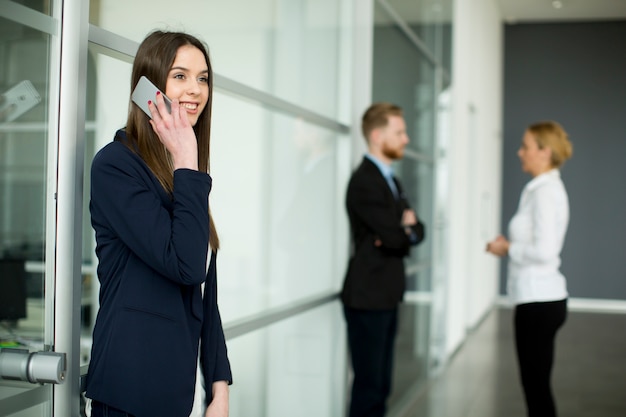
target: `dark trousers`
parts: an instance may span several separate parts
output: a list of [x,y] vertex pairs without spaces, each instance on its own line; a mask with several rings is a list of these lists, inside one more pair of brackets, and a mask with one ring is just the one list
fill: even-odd
[[91,417],[133,417],[132,415],[120,410],[97,401],[92,401],[91,408]]
[[557,413],[551,387],[551,374],[554,356],[555,337],[558,330],[565,322],[567,314],[567,300],[562,300],[551,302],[539,302],[516,305],[514,317],[515,338],[521,381],[524,393],[529,417],[556,417]]
[[394,341],[397,330],[397,309],[379,311],[375,310],[360,310],[343,307],[347,325],[348,342],[354,376],[348,417],[383,417],[386,410],[386,401],[391,391],[393,364]]

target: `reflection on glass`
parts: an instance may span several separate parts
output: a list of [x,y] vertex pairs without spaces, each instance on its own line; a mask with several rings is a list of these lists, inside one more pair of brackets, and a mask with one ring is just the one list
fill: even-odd
[[99,305],[98,297],[99,291],[99,284],[96,273],[97,261],[95,253],[95,237],[90,221],[89,205],[90,195],[90,174],[92,160],[94,156],[103,146],[112,141],[116,131],[124,126],[126,122],[130,91],[130,81],[131,64],[100,54],[90,45],[87,64],[87,84],[85,136],[85,160],[83,184],[83,223],[82,228],[83,234],[82,263],[81,336],[80,361],[82,366],[89,363],[93,328]]
[[[429,339],[431,335],[430,323],[431,319],[431,302],[427,299],[419,299],[405,302],[401,304],[399,310],[398,333],[396,341],[394,354],[395,362],[392,390],[389,400],[389,404],[399,403],[406,394],[415,395],[419,389],[428,379],[430,366],[429,361]],[[416,277],[412,277],[415,282],[420,280]]]
[[91,0],[90,5],[90,23],[140,43],[147,33],[155,29],[171,28],[182,29],[190,32],[207,42],[216,73],[334,119],[339,116],[339,66],[341,57],[350,52],[342,49],[345,26],[341,21],[347,19],[341,12],[348,0],[234,0],[218,2],[210,2],[203,0],[185,0],[185,7],[172,8],[170,1],[160,0],[143,1],[111,0]]
[[437,61],[449,72],[451,71],[450,60],[451,56],[452,38],[453,0],[387,0],[387,2],[414,32]]
[[384,16],[379,19],[382,23],[376,25],[374,38],[373,85],[373,101],[387,101],[395,103],[403,108],[410,142],[407,148],[432,158],[434,153],[435,113],[436,109],[435,92],[435,71],[434,66],[398,28],[393,22],[389,22],[386,11],[377,6],[376,15]]
[[276,296],[285,299],[296,299],[322,292],[331,290],[337,283],[332,261],[336,250],[334,242],[335,230],[331,227],[338,216],[342,215],[341,206],[333,197],[336,186],[337,170],[337,147],[340,139],[331,132],[307,123],[299,119],[289,119],[279,116],[274,116],[275,126],[285,133],[276,135],[276,139],[272,141],[273,154],[279,156],[278,163],[271,166],[273,187],[272,191],[271,230],[273,252],[272,273]]
[[[44,416],[49,415],[48,407],[45,405],[38,405],[36,406],[30,407],[13,414],[5,415],[3,414],[4,417],[23,417]],[[46,394],[48,398],[51,398],[52,385],[46,388],[50,392]]]
[[0,123],[4,123],[13,121],[35,106],[41,101],[41,97],[33,85],[29,80],[23,80],[0,94]]
[[44,265],[47,122],[46,118],[48,69],[47,61],[49,40],[48,36],[14,22],[0,18],[0,26],[6,29],[0,35],[0,266],[0,342],[4,346],[16,346],[32,348],[38,350],[43,348],[44,326]]
[[349,138],[299,119],[276,113],[226,95],[216,94],[213,105],[214,109],[211,146],[213,187],[210,198],[213,211],[223,244],[219,256],[220,309],[225,322],[259,313],[267,309],[338,289],[342,278],[347,247],[347,230],[342,191],[347,181],[349,155],[341,152],[342,147],[349,146]]
[[[46,340],[45,325],[44,281],[45,261],[47,141],[49,136],[47,114],[48,104],[50,100],[48,84],[48,62],[50,37],[34,29],[4,18],[0,18],[0,127],[0,349],[13,348],[35,351],[43,350],[52,344],[52,340]],[[26,409],[9,416],[16,417],[48,415],[53,387],[0,379],[0,400],[16,403],[17,396],[23,396],[20,405]],[[47,13],[47,2],[28,2],[30,7]],[[29,397],[28,390],[38,390],[39,394]]]
[[[433,164],[405,157],[401,161],[396,169],[396,172],[402,182],[406,196],[422,222],[427,226],[426,233],[427,238],[419,245],[411,250],[410,259],[407,263],[409,265],[415,265],[421,262],[429,262],[431,258],[433,241],[431,237],[433,220],[434,220],[432,199],[434,180]],[[411,281],[409,278],[409,288],[411,288]]]
[[[376,1],[374,39],[373,97],[375,101],[390,101],[403,107],[410,141],[404,158],[394,167],[404,186],[404,191],[419,217],[426,224],[426,240],[412,251],[405,263],[407,275],[407,302],[400,309],[394,391],[389,402],[390,407],[398,406],[404,399],[415,395],[415,390],[421,386],[436,366],[443,341],[443,302],[440,296],[445,289],[432,273],[439,259],[435,259],[435,246],[439,239],[434,212],[437,155],[440,82],[446,86],[447,79],[438,80],[437,74],[445,74],[445,66],[449,64],[450,25],[446,17],[451,0],[407,2],[399,0],[390,0],[384,3]],[[403,19],[403,30],[398,25],[395,18]],[[411,37],[407,36],[404,29],[412,31]]]
[[[225,323],[262,312],[267,309],[331,291],[338,291],[344,271],[347,248],[347,220],[343,206],[343,193],[350,167],[349,138],[301,119],[276,113],[246,101],[216,91],[214,96],[211,149],[211,175],[214,180],[209,202],[223,243],[218,258],[221,314]],[[83,305],[83,344],[88,347],[97,305],[98,285],[95,270],[94,240],[88,212],[89,188],[89,169],[94,153],[111,140],[115,131],[125,125],[130,90],[128,83],[118,81],[130,79],[130,64],[91,51],[88,63],[87,132],[85,156],[83,248],[84,268],[91,270],[91,275],[84,274]],[[82,359],[85,364],[88,359],[88,349]]]
[[274,324],[268,327],[231,340],[228,345],[235,383],[230,390],[230,417],[296,416],[301,417],[338,416],[344,415],[346,358],[345,353],[345,333],[341,308],[337,301]]

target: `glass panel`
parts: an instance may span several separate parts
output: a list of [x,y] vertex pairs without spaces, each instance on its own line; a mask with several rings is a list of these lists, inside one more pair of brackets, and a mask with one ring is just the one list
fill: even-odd
[[339,65],[342,54],[349,52],[341,50],[341,9],[346,0],[233,0],[225,2],[209,2],[202,0],[190,0],[185,2],[185,7],[172,8],[171,3],[163,0],[144,0],[129,2],[125,0],[98,0],[90,3],[90,23],[139,42],[151,31],[157,28],[172,28],[186,30],[205,40],[209,45],[216,72],[229,78],[332,118],[339,117]]
[[429,51],[449,73],[451,70],[451,64],[450,60],[451,56],[452,34],[453,0],[387,0],[387,2],[405,21],[424,44]]
[[[386,22],[375,26],[374,45],[373,97],[374,101],[388,101],[400,105],[404,110],[407,129],[410,139],[408,148],[432,158],[434,150],[434,142],[435,122],[434,113],[436,109],[434,97],[435,77],[434,67],[396,25],[388,20],[387,12],[376,6],[376,20]],[[402,65],[397,64],[402,61]]]
[[298,416],[302,417],[339,416],[344,414],[346,369],[345,336],[341,306],[338,302],[334,302],[230,341],[228,345],[235,382],[230,391],[230,417]]
[[[15,348],[33,351],[40,351],[53,344],[51,340],[47,340],[45,326],[49,319],[45,317],[44,286],[45,261],[47,144],[49,132],[48,110],[49,104],[54,99],[49,92],[49,65],[48,61],[51,39],[49,35],[11,20],[13,16],[0,17],[0,113],[0,348]],[[44,415],[50,407],[51,387],[41,387],[37,385],[0,379],[0,409],[15,412],[14,416],[29,416]],[[41,11],[47,10],[47,4],[31,1],[26,5]],[[16,411],[16,403],[28,411]]]
[[125,125],[130,93],[129,88],[131,72],[131,64],[110,57],[99,53],[90,43],[89,48],[87,75],[86,126],[83,208],[83,249],[82,254],[83,290],[81,299],[82,311],[80,360],[81,366],[88,364],[90,359],[93,328],[99,304],[98,298],[99,290],[99,284],[96,273],[97,259],[95,253],[95,236],[91,226],[89,209],[90,191],[90,172],[92,159],[97,151],[112,140],[116,131]]
[[[211,174],[214,180],[210,203],[222,244],[218,262],[220,308],[224,324],[265,312],[269,309],[340,289],[348,247],[348,229],[343,200],[350,169],[350,138],[295,117],[259,106],[241,97],[215,90],[213,105]],[[187,30],[207,41],[216,73],[337,120],[339,95],[343,92],[343,115],[348,115],[349,90],[338,81],[347,71],[339,68],[339,60],[351,55],[338,49],[349,42],[339,39],[339,8],[346,9],[346,0],[239,0],[219,3],[187,2],[178,22],[175,15],[163,21],[164,2],[127,2],[104,0],[91,2],[90,23],[139,42],[156,26]],[[325,307],[228,342],[229,354],[237,383],[231,392],[231,415],[302,415],[303,401],[312,415],[340,415],[344,405],[345,354],[342,318],[336,305]],[[125,125],[129,94],[130,65],[99,53],[99,48],[91,47],[88,76],[86,166],[85,175],[84,271],[93,271],[96,264],[92,229],[88,221],[89,169],[94,153],[113,139],[114,131]],[[92,325],[97,309],[98,280],[86,273],[83,297],[83,363],[88,362]],[[263,373],[269,363],[281,373]],[[141,11],[142,19],[136,22],[132,10]],[[305,392],[314,392],[318,398],[308,396],[306,401],[301,398]],[[285,357],[290,358],[288,368],[279,368]],[[286,399],[284,394],[288,388],[293,395]]]
[[83,227],[82,272],[83,284],[81,302],[81,366],[89,363],[92,338],[92,333],[99,303],[98,299],[99,285],[96,273],[97,259],[95,255],[95,236],[91,226],[89,209],[90,191],[90,170],[93,157],[98,150],[113,139],[115,131],[125,124],[129,93],[129,82],[121,82],[113,80],[130,80],[130,64],[99,54],[90,44],[87,65],[87,81],[85,137],[85,159],[83,187]]
[[412,142],[416,145],[411,148],[424,153],[427,158],[433,158],[436,140],[436,110],[437,112],[435,67],[420,54],[417,55],[417,64],[414,69],[416,77],[414,91],[414,105],[407,109],[408,126]]
[[214,185],[211,195],[211,203],[222,245],[219,264],[220,296],[223,317],[227,320],[243,317],[314,295],[339,289],[344,269],[347,249],[347,222],[343,205],[343,192],[349,173],[349,138],[310,124],[303,120],[275,113],[244,101],[217,93],[214,102],[212,137],[212,173]]
[[[15,413],[9,414],[2,414],[3,416],[8,417],[23,417],[44,416],[49,415],[47,405],[39,405],[26,408]],[[48,398],[51,398],[52,386],[49,386],[45,388],[48,392]]]
[[[440,284],[434,285],[433,272],[435,261],[435,245],[439,238],[434,214],[436,159],[439,102],[437,67],[394,21],[384,7],[376,3],[375,11],[373,97],[374,101],[388,101],[396,103],[403,108],[410,141],[403,159],[395,164],[395,171],[403,184],[405,192],[420,219],[426,226],[426,239],[406,258],[407,286],[406,303],[401,305],[396,350],[394,376],[394,390],[389,400],[389,408],[399,407],[422,386],[437,365],[433,352],[437,352],[443,336],[437,329],[442,327],[442,295],[445,289]],[[409,28],[417,29],[412,34],[427,48],[429,53],[441,60],[441,27],[430,15],[432,2],[423,2],[389,1],[390,5]]]
[[[429,374],[429,345],[431,314],[431,301],[427,298],[423,299],[410,300],[400,305],[398,325],[398,335],[396,341],[394,356],[395,360],[394,369],[393,388],[389,401],[391,405],[401,402],[407,396],[414,395],[425,383]],[[430,275],[430,272],[423,275]],[[416,277],[414,281],[419,281]]]
[[[426,226],[426,234],[427,238],[415,248],[411,250],[410,258],[407,259],[406,265],[410,273],[415,268],[430,264],[433,253],[432,227],[434,218],[433,213],[433,193],[434,177],[433,164],[420,161],[405,156],[399,164],[399,168],[396,168],[396,172],[402,183],[408,199],[419,218]],[[407,290],[415,290],[426,291],[430,290],[430,284],[426,282],[418,283],[413,280],[409,276],[407,279]],[[422,279],[427,278],[422,275]]]
[[14,2],[22,6],[27,7],[41,13],[45,14],[49,16],[51,15],[52,1],[50,0],[19,0]]
[[[344,272],[347,247],[347,221],[343,205],[344,188],[349,174],[349,138],[311,124],[303,120],[275,113],[246,101],[216,91],[213,103],[211,159],[212,182],[211,205],[222,247],[219,256],[220,308],[225,322],[256,314],[267,309],[326,292],[338,290]],[[115,131],[125,124],[129,91],[128,83],[119,80],[130,80],[131,65],[92,51],[89,59],[87,113],[94,116],[88,123],[85,176],[84,270],[93,271],[96,264],[93,233],[89,220],[89,166],[96,151],[112,140]],[[86,274],[84,295],[84,344],[88,347],[97,305],[98,280]]]
[[[405,193],[420,219],[427,227],[427,239],[416,248],[411,251],[411,255],[406,264],[409,273],[408,290],[430,291],[430,278],[424,275],[420,283],[410,278],[415,270],[431,263],[433,241],[432,237],[434,181],[434,158],[436,138],[436,115],[437,109],[435,68],[395,24],[389,20],[387,12],[378,6],[376,10],[376,22],[374,41],[374,78],[373,91],[374,101],[392,101],[403,108],[410,140],[407,153],[403,159],[395,164],[395,171],[403,185]],[[397,62],[403,62],[402,66],[398,67]]]

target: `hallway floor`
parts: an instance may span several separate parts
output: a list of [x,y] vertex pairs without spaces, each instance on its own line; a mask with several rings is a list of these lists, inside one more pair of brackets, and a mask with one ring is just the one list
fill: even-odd
[[[525,407],[519,382],[512,332],[512,309],[500,308],[492,311],[470,335],[446,368],[425,388],[420,391],[411,405],[405,406],[403,411],[394,410],[391,417],[526,417]],[[553,378],[553,388],[560,417],[626,417],[626,314],[575,312],[570,311],[566,323],[557,336],[557,347]]]

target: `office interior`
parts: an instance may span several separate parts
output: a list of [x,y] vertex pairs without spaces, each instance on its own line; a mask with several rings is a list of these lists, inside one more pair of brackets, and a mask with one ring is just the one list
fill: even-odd
[[[384,100],[403,106],[410,140],[404,159],[393,166],[427,231],[427,239],[406,261],[408,291],[401,309],[393,393],[389,401],[390,416],[421,415],[409,406],[443,374],[495,310],[506,309],[504,263],[484,253],[486,241],[505,230],[526,181],[515,155],[525,126],[536,120],[553,119],[563,123],[574,145],[574,158],[562,170],[570,194],[571,224],[563,254],[563,272],[568,278],[571,310],[600,315],[626,314],[624,187],[625,77],[626,5],[601,0],[586,9],[576,1],[532,1],[527,11],[511,0],[236,0],[227,2],[187,0],[181,2],[98,0],[0,0],[0,89],[5,99],[0,108],[0,355],[12,348],[64,354],[62,383],[36,383],[0,378],[0,417],[81,416],[83,406],[82,385],[89,361],[90,335],[98,305],[95,244],[89,220],[89,169],[92,156],[125,124],[129,104],[131,63],[139,42],[153,29],[186,30],[207,42],[215,73],[212,128],[211,205],[221,240],[218,270],[219,301],[234,377],[230,393],[230,416],[344,416],[351,375],[341,306],[337,298],[349,254],[349,232],[343,197],[350,173],[365,151],[359,119],[370,102]],[[456,375],[471,384],[471,374]]]

